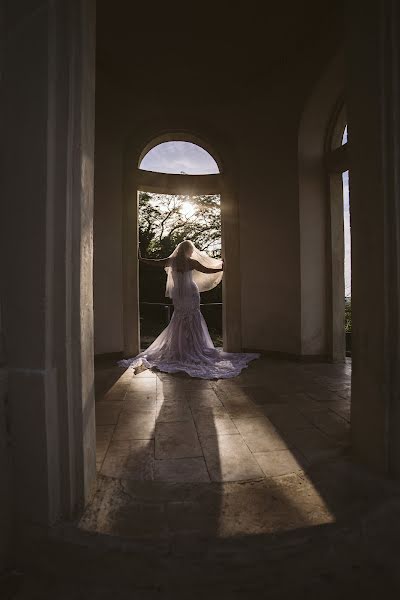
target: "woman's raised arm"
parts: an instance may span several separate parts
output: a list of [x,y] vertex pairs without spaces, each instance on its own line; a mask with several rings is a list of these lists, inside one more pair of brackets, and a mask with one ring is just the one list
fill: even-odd
[[191,262],[194,269],[204,273],[217,273],[223,271],[223,264],[221,268],[215,268],[217,269],[209,268],[204,266],[199,262],[195,260],[191,259]]

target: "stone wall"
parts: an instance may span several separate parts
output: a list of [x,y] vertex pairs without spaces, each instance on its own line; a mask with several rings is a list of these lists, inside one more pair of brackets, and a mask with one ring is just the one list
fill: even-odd
[[[236,291],[241,294],[242,316],[242,344],[244,348],[299,355],[303,352],[302,327],[301,287],[298,154],[298,138],[302,113],[312,89],[327,67],[336,48],[321,42],[321,48],[312,48],[312,61],[308,52],[296,56],[296,64],[265,73],[265,79],[259,87],[257,94],[240,92],[240,101],[231,100],[225,104],[220,101],[202,103],[198,98],[189,97],[182,99],[181,94],[169,89],[165,99],[152,96],[151,90],[142,90],[138,78],[137,93],[132,91],[131,78],[129,90],[109,72],[101,69],[97,72],[96,118],[94,298],[95,314],[95,350],[97,354],[122,351],[123,345],[122,290],[122,211],[124,150],[129,139],[148,122],[150,130],[154,130],[154,122],[159,123],[161,131],[186,130],[205,138],[235,169],[235,191],[238,195],[240,216],[240,256],[241,288]],[[325,318],[321,310],[319,326],[315,328],[320,339],[305,347],[308,354],[322,354],[326,351]],[[325,222],[320,222],[322,246],[326,235]],[[324,296],[326,285],[322,280],[318,286]]]

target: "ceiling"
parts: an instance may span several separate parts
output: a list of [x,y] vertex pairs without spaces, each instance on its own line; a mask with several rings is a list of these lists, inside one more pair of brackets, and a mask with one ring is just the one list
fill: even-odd
[[179,94],[196,93],[206,100],[209,95],[228,95],[240,88],[248,88],[261,79],[265,81],[273,71],[291,68],[299,55],[320,47],[337,46],[344,30],[344,14],[341,1],[309,0],[276,3],[261,2],[233,3],[210,2],[184,3],[180,2],[166,3],[144,2],[140,5],[136,2],[124,0],[97,0],[97,58],[99,67],[119,80],[120,84],[137,90],[138,85],[148,93],[165,93],[166,89],[179,90]]

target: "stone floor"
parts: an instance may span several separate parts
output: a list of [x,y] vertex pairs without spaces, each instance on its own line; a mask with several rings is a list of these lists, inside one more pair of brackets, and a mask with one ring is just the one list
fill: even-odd
[[229,482],[250,481],[304,472],[311,464],[346,451],[348,444],[350,409],[350,363],[343,365],[304,365],[260,359],[252,364],[241,376],[230,380],[209,381],[189,378],[183,375],[171,375],[147,370],[135,375],[131,369],[124,371],[104,365],[97,372],[97,462],[99,473],[104,476],[136,481],[181,482]]
[[98,442],[98,481],[93,500],[78,523],[60,523],[43,539],[20,548],[20,570],[9,575],[3,586],[5,600],[188,600],[245,600],[255,597],[277,600],[357,598],[390,600],[400,598],[400,484],[377,477],[356,463],[349,448],[350,362],[343,365],[293,363],[263,359],[255,362],[235,380],[209,382],[145,371],[137,375],[106,363],[99,365],[96,377]]
[[346,463],[349,447],[350,390],[351,362],[342,365],[320,364],[306,365],[263,359],[253,362],[238,378],[215,381],[194,379],[182,374],[172,375],[147,370],[137,373],[104,364],[97,369],[96,396],[98,490],[91,505],[81,521],[80,527],[87,531],[138,539],[169,539],[178,535],[216,536],[220,538],[290,530],[314,524],[332,523],[335,519],[335,506],[315,478],[318,466],[338,457]]

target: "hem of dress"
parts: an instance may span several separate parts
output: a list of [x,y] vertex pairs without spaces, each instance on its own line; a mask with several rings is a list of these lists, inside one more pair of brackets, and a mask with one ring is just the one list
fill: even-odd
[[216,373],[200,374],[192,370],[189,365],[169,366],[165,364],[147,360],[145,356],[139,356],[129,359],[124,359],[118,362],[118,365],[122,367],[135,369],[141,366],[143,366],[148,369],[156,369],[159,371],[167,373],[185,373],[193,378],[205,379],[209,380],[214,379],[227,379],[239,376],[243,369],[248,368],[251,361],[258,359],[262,355],[254,353],[248,353],[238,368],[222,373]]

